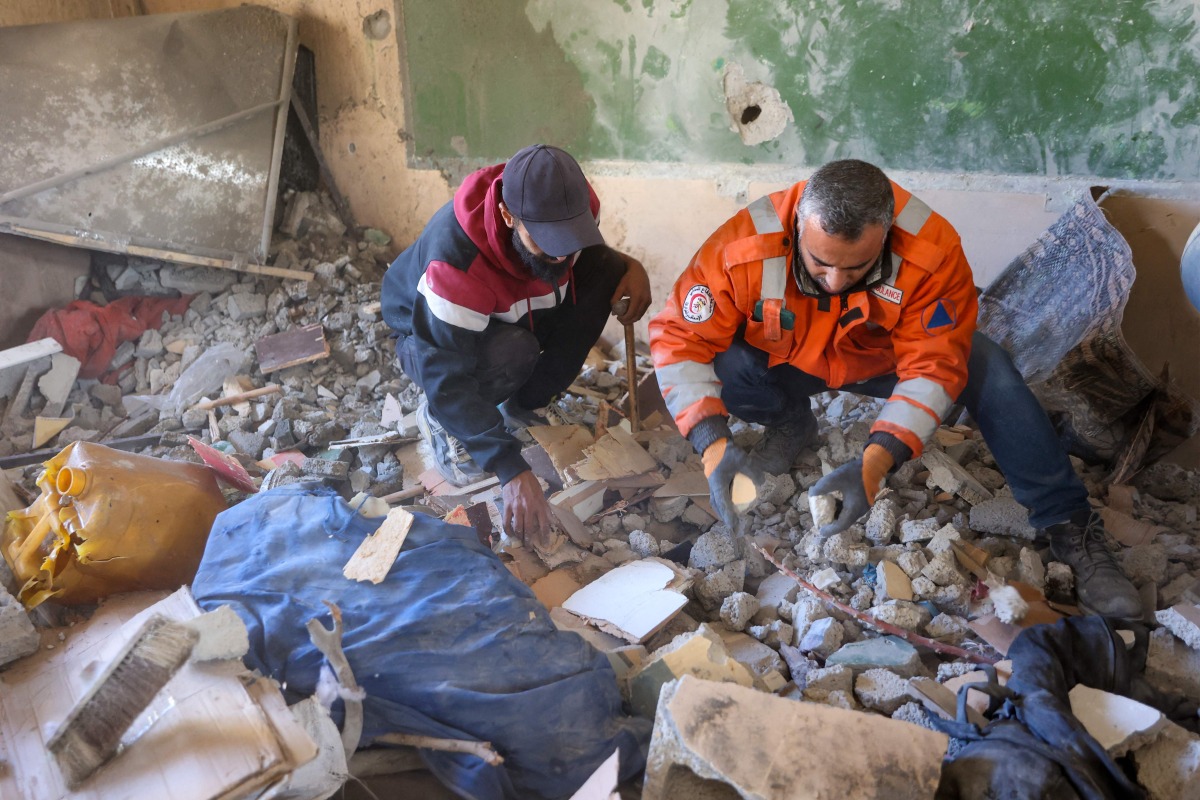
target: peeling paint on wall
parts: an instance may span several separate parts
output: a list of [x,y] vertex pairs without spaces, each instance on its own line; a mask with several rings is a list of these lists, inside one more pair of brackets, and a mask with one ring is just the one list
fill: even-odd
[[[971,4],[942,0],[917,4],[888,0],[737,0],[697,3],[690,0],[527,0],[518,19],[506,3],[487,7],[488,26],[474,24],[484,12],[471,0],[424,0],[406,5],[409,65],[416,88],[429,78],[455,90],[416,97],[416,159],[454,157],[450,137],[466,136],[474,158],[503,158],[515,150],[507,125],[490,125],[497,114],[525,119],[528,136],[556,141],[583,158],[696,164],[717,163],[817,165],[835,157],[867,158],[893,170],[1192,181],[1200,179],[1200,12],[1194,0],[1084,0]],[[721,75],[730,63],[743,67],[746,81],[774,88],[795,118],[777,136],[759,139],[731,125]],[[508,64],[516,52],[542,66],[520,83],[509,70],[481,68],[489,58]]]

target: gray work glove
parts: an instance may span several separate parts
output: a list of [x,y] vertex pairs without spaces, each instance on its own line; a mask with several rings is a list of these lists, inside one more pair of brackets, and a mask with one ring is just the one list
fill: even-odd
[[870,507],[864,485],[862,459],[856,459],[841,466],[822,478],[809,489],[810,496],[822,495],[837,492],[843,497],[835,520],[819,528],[820,537],[827,537],[843,531],[852,525],[868,511]]
[[740,534],[741,516],[732,497],[734,480],[740,473],[753,482],[755,496],[765,477],[760,468],[752,462],[748,454],[734,443],[726,421],[721,417],[714,416],[703,420],[692,429],[688,437],[701,455],[710,488],[710,500],[719,517],[732,532]]

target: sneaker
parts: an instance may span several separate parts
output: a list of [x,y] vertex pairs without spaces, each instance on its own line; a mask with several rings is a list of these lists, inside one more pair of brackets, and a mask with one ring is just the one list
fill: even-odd
[[814,414],[809,408],[801,415],[780,425],[767,427],[764,435],[752,449],[750,455],[752,460],[765,472],[772,475],[780,475],[789,471],[796,458],[816,437],[818,424]]
[[423,398],[417,410],[416,419],[418,428],[423,438],[429,445],[434,458],[434,465],[443,478],[457,487],[463,487],[479,481],[487,475],[474,461],[457,439],[449,435],[441,424],[429,414],[427,402]]
[[1081,608],[1096,615],[1139,622],[1144,616],[1139,592],[1121,570],[1111,548],[1099,512],[1092,510],[1074,515],[1070,521],[1050,526],[1046,530],[1050,540],[1051,551],[1055,559],[1070,566],[1074,573],[1077,599]]

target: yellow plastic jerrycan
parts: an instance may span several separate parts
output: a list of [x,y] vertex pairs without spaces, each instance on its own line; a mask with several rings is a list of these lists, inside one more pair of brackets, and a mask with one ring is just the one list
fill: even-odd
[[30,609],[49,599],[65,604],[91,603],[107,595],[136,590],[174,589],[193,580],[215,516],[227,506],[213,474],[207,467],[121,452],[95,443],[74,442],[44,464],[45,470],[37,482],[43,493],[28,509],[10,512],[0,539],[0,550],[20,583],[19,599]]

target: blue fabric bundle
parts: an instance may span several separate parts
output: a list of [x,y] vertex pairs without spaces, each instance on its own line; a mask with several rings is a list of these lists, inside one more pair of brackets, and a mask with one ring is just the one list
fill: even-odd
[[643,769],[649,722],[623,715],[620,695],[608,659],[574,633],[558,631],[535,596],[477,539],[474,529],[418,514],[400,554],[385,580],[378,585],[345,579],[341,570],[363,539],[377,528],[383,518],[365,519],[331,491],[294,485],[258,494],[218,516],[191,590],[206,611],[229,604],[247,625],[251,646],[245,663],[282,683],[290,704],[313,694],[324,658],[310,641],[304,625],[314,616],[331,625],[326,599],[339,605],[344,619],[343,648],[365,697],[364,745],[373,737],[393,732],[492,742],[506,762],[494,768],[469,755],[421,750],[429,769],[461,796],[481,800],[569,797],[614,750],[620,748],[623,779]]

